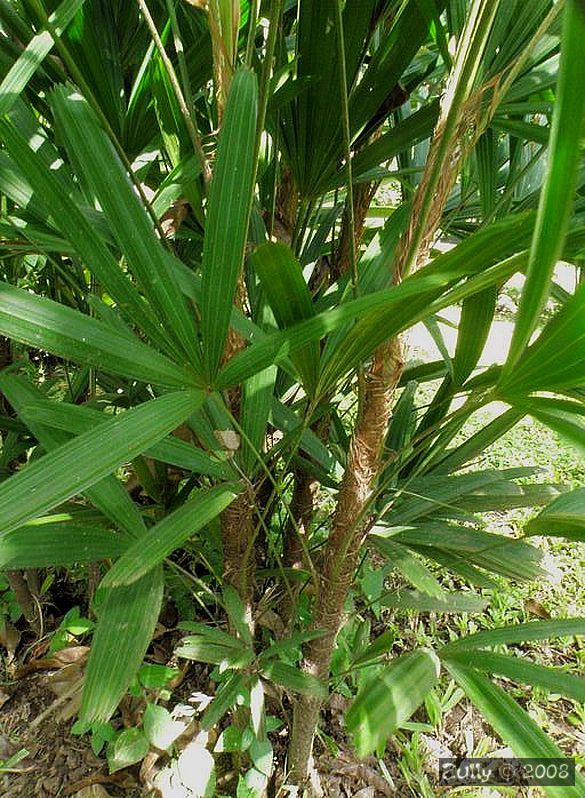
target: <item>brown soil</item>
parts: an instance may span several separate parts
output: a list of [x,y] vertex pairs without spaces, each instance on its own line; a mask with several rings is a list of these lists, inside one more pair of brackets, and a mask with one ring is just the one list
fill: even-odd
[[33,674],[2,688],[3,704],[0,710],[0,760],[5,761],[24,749],[27,755],[7,771],[0,771],[0,795],[4,798],[53,798],[71,796],[78,798],[99,798],[108,795],[112,798],[137,798],[140,794],[136,782],[128,773],[108,775],[106,762],[94,755],[87,737],[80,738],[70,735],[71,720],[58,720],[63,705],[46,714],[41,722],[37,722],[42,713],[55,703],[55,695],[48,685],[49,674]]
[[[154,794],[138,783],[138,766],[110,775],[105,760],[93,754],[88,737],[73,736],[70,732],[72,720],[62,718],[75,709],[75,698],[64,701],[55,698],[53,681],[56,672],[30,674],[4,687],[0,697],[0,762],[25,749],[27,755],[8,770],[0,770],[0,797],[5,798],[124,798],[146,798]],[[386,782],[375,756],[359,761],[345,739],[343,724],[346,701],[335,695],[324,717],[324,727],[330,747],[317,740],[315,755],[317,768],[325,795],[329,798],[409,798],[426,795],[416,784],[408,784],[398,765],[401,749],[396,745],[389,746],[384,761],[394,785]],[[451,712],[444,729],[435,736],[421,735],[421,755],[425,760],[424,773],[438,795],[449,797],[436,783],[437,757],[465,751],[466,746],[481,739],[489,741],[491,749],[497,748],[495,741],[486,735],[486,728],[477,714],[463,702]],[[275,754],[280,763],[276,773],[277,784],[283,780],[282,764],[287,739],[274,740]],[[540,793],[520,791],[515,798],[526,795],[535,798]],[[230,778],[225,777],[221,788],[230,791]],[[181,687],[188,690],[195,686],[186,682]],[[497,792],[485,793],[481,796],[500,796]]]

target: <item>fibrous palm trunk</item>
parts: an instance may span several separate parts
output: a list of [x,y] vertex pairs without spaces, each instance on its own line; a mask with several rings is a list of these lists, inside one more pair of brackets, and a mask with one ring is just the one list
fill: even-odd
[[[368,503],[382,466],[381,456],[397,386],[403,373],[404,355],[401,339],[397,337],[379,347],[374,355],[361,398],[362,413],[357,420],[329,537],[323,559],[323,566],[314,607],[312,628],[326,631],[325,636],[312,641],[306,646],[303,668],[327,684],[329,678],[330,665],[336,638],[344,622],[344,605],[354,577],[360,548],[369,530]],[[494,101],[485,111],[484,91],[491,86],[481,88],[461,107],[457,122],[447,134],[443,118],[437,125],[423,178],[416,192],[411,215],[412,223],[398,243],[391,270],[391,282],[398,285],[410,270],[423,264],[436,234],[444,207],[455,183],[462,161],[471,150],[488,123],[496,105]],[[320,796],[320,789],[312,771],[312,747],[321,707],[320,699],[313,696],[300,696],[295,703],[289,753],[289,782],[304,785],[309,796]],[[427,204],[429,193],[433,196],[432,205]]]

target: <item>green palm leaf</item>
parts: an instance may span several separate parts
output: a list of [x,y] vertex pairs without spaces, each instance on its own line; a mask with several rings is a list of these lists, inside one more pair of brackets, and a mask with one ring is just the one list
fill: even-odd
[[[0,116],[8,113],[25,88],[32,77],[54,46],[54,38],[48,30],[44,30],[33,37],[0,84]],[[84,4],[85,0],[64,0],[50,16],[49,21],[56,35],[60,36],[67,27]]]
[[541,390],[561,390],[585,383],[585,282],[564,305],[546,326],[538,338],[524,353],[520,362],[516,363],[513,370],[504,370],[499,388],[503,395],[526,394]]
[[[280,243],[267,243],[258,248],[251,257],[252,264],[258,275],[280,329],[284,329],[306,319],[314,317],[315,313],[313,302],[299,263],[289,248]],[[314,396],[318,378],[320,349],[317,341],[313,341],[301,350],[294,353],[291,358],[301,375],[303,386],[310,397]]]
[[565,9],[560,66],[547,172],[542,192],[527,272],[527,281],[523,291],[508,358],[503,375],[503,384],[514,381],[515,369],[537,323],[549,290],[552,272],[559,257],[571,210],[576,179],[583,119],[585,115],[585,95],[579,90],[585,65],[585,16],[577,0],[568,0]]
[[180,387],[196,384],[195,376],[129,334],[121,338],[119,331],[115,331],[107,324],[84,315],[73,309],[0,281],[0,334],[71,360],[86,364],[124,376],[166,387]]
[[116,587],[133,583],[160,563],[166,557],[220,514],[237,497],[233,487],[223,485],[199,491],[182,506],[168,515],[148,530],[147,534],[133,544],[109,571],[102,582],[102,586]]
[[[102,234],[101,226],[96,225],[95,214],[89,215],[71,180],[66,180],[61,171],[54,172],[50,163],[59,163],[59,158],[55,150],[47,144],[48,152],[44,153],[43,144],[34,154],[21,128],[20,118],[15,123],[7,119],[0,119],[0,137],[12,159],[12,169],[8,176],[5,168],[0,177],[14,182],[14,175],[22,174],[26,184],[17,187],[21,193],[32,195],[43,211],[41,217],[45,222],[49,220],[57,226],[62,234],[73,246],[99,283],[105,287],[126,318],[136,323],[149,338],[168,354],[172,350],[156,316],[123,273],[118,262],[112,255]],[[9,185],[4,190],[11,190]]]
[[552,502],[534,518],[529,521],[524,528],[525,535],[548,535],[561,536],[576,540],[585,540],[585,487],[560,496]]
[[447,656],[453,651],[475,649],[483,647],[514,643],[522,643],[527,641],[540,640],[585,634],[585,618],[566,619],[561,617],[544,621],[533,621],[487,630],[470,635],[450,643],[441,650],[441,656]]
[[53,90],[50,100],[59,128],[78,171],[98,200],[113,234],[132,271],[152,306],[165,321],[165,333],[174,339],[178,354],[183,354],[194,369],[200,367],[200,357],[197,345],[197,330],[194,317],[176,283],[168,264],[169,255],[155,235],[151,222],[134,191],[127,174],[93,111],[78,94],[64,87]]
[[47,518],[47,523],[26,525],[0,537],[0,569],[28,569],[96,561],[118,557],[128,549],[128,540],[120,534],[100,526],[52,522]]
[[242,68],[234,76],[226,106],[210,193],[205,232],[202,267],[201,306],[203,348],[209,379],[214,377],[224,352],[224,346],[230,320],[238,276],[242,267],[250,213],[255,170],[254,151],[256,131],[257,97],[257,84],[254,72]]
[[141,664],[145,653],[151,640],[160,611],[164,585],[161,565],[130,585],[107,590],[98,613],[98,621],[94,634],[85,679],[82,703],[79,716],[78,730],[88,730],[95,722],[107,722],[113,714]]
[[48,453],[42,458],[18,472],[0,485],[0,526],[5,534],[84,490],[139,454],[179,425],[202,404],[204,396],[201,392],[193,390],[169,394],[121,414],[102,426],[98,432],[90,431]]
[[[0,375],[0,388],[19,416],[35,436],[43,448],[48,452],[64,444],[75,431],[69,424],[60,432],[44,425],[38,412],[39,402],[43,400],[40,406],[41,412],[49,403],[40,392],[23,378],[3,371]],[[131,499],[123,485],[111,474],[85,490],[84,494],[106,517],[111,519],[120,529],[125,531],[132,538],[140,538],[146,530],[140,511]]]
[[450,654],[447,659],[452,662],[473,667],[482,672],[502,676],[526,685],[542,687],[550,692],[557,693],[572,698],[581,703],[585,702],[585,679],[565,672],[559,668],[543,666],[529,661],[524,657],[508,656],[482,650],[474,651],[460,651]]
[[440,668],[439,660],[431,650],[421,649],[396,659],[364,684],[346,715],[346,723],[348,730],[352,733],[359,757],[364,756],[374,751],[413,714],[436,683],[439,676]]
[[[146,457],[200,474],[203,474],[221,479],[229,479],[234,477],[236,473],[228,462],[212,456],[201,448],[172,436],[170,436],[148,447],[143,453]],[[80,435],[95,427],[108,421],[110,417],[104,413],[87,407],[38,400],[42,397],[32,395],[23,411],[28,418],[34,418],[36,422],[52,428],[69,432],[75,435]],[[3,379],[0,375],[0,386]]]
[[[472,701],[502,738],[512,749],[518,757],[537,758],[561,758],[563,755],[561,751],[530,716],[501,688],[492,683],[482,674],[468,667],[448,661],[444,664]],[[552,798],[582,798],[585,794],[585,780],[578,773],[575,787],[568,786],[558,787],[550,786],[544,787],[546,794]]]

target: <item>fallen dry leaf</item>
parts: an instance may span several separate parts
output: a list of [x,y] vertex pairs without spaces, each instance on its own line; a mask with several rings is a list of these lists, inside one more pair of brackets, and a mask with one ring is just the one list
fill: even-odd
[[155,779],[158,772],[157,765],[158,761],[160,758],[160,753],[155,751],[151,751],[143,758],[139,774],[139,781],[147,790],[152,792],[155,788]]
[[228,457],[232,457],[239,448],[240,446],[240,438],[239,434],[232,430],[227,429],[225,430],[214,430],[213,433],[216,439],[227,453]]
[[14,658],[15,654],[21,639],[21,635],[14,625],[8,621],[0,619],[0,645],[7,649],[8,657],[8,661],[11,662]]
[[530,598],[524,601],[524,608],[526,612],[542,619],[550,619],[551,615],[541,603],[534,599]]
[[77,646],[73,646],[62,649],[54,654],[52,657],[63,665],[68,665],[73,663],[86,662],[90,649],[88,646]]
[[111,798],[110,794],[102,785],[98,784],[93,785],[84,787],[72,796],[72,798]]
[[85,664],[90,650],[89,646],[72,646],[54,653],[51,656],[32,660],[18,670],[17,677],[21,678],[31,673],[43,670],[57,670],[75,665],[79,667]]
[[0,690],[0,708],[9,700],[10,696],[10,695],[1,689]]

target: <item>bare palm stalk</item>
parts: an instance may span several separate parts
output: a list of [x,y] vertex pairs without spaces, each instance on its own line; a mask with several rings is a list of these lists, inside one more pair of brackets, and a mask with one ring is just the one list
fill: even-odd
[[352,263],[356,261],[365,226],[366,216],[376,190],[376,184],[369,182],[357,185],[353,192],[353,213],[350,214],[347,199],[343,214],[340,238],[331,271],[331,279],[335,281],[352,269]]

